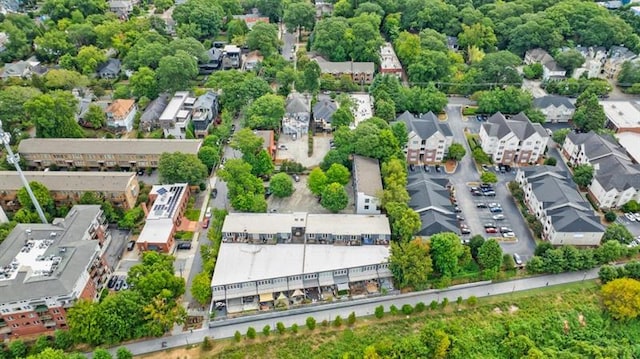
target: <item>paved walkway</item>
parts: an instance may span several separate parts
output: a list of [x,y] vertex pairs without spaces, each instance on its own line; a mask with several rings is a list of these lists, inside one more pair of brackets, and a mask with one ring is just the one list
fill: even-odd
[[[138,342],[125,345],[134,355],[138,355],[163,350],[161,342],[166,342],[166,348],[172,348],[201,342],[206,335],[212,338],[227,338],[232,337],[236,331],[244,334],[251,325],[259,332],[266,324],[275,329],[277,322],[283,322],[287,328],[295,323],[303,327],[307,317],[311,316],[315,318],[318,323],[326,319],[330,321],[339,315],[345,319],[352,311],[359,317],[373,314],[377,306],[383,305],[387,311],[390,306],[394,305],[399,308],[405,304],[416,305],[419,301],[428,304],[434,300],[441,302],[444,298],[448,298],[449,302],[455,302],[458,297],[467,298],[471,296],[482,297],[501,294],[505,294],[543,287],[583,281],[597,278],[599,267],[588,271],[584,271],[540,276],[495,283],[487,282],[476,283],[454,287],[444,290],[433,290],[373,298],[347,302],[338,302],[312,308],[302,308],[295,310],[285,311],[212,322],[211,327],[171,336]],[[111,350],[114,354],[117,347]]]

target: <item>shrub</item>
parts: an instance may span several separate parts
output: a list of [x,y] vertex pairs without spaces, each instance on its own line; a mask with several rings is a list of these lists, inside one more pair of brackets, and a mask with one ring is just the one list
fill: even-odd
[[237,330],[234,334],[234,338],[236,342],[240,342],[242,340],[242,336],[240,332],[238,331]]
[[269,325],[265,325],[262,330],[263,335],[268,336],[269,336],[271,331],[271,327]]
[[336,316],[333,322],[333,324],[335,327],[339,327],[341,326],[343,322],[341,316],[337,315],[339,316]]
[[476,305],[478,300],[476,296],[469,296],[471,297],[467,298],[467,305],[471,306],[475,306]]
[[433,310],[437,309],[438,306],[438,302],[435,300],[434,300],[430,303],[429,307],[432,311]]
[[445,297],[442,301],[442,308],[445,308],[448,304],[449,301],[447,297]]
[[375,307],[375,316],[377,319],[381,319],[384,315],[384,306],[382,305]]
[[395,305],[391,305],[390,308],[390,314],[395,315],[399,314],[398,313],[398,309]]
[[404,304],[401,309],[403,314],[408,315],[412,314],[414,309],[410,304]]
[[353,326],[355,324],[356,320],[356,316],[355,312],[351,312],[348,317],[347,322],[348,326]]
[[610,223],[615,221],[617,219],[617,215],[612,211],[609,211],[605,213],[604,217],[606,221]]
[[557,162],[556,158],[552,157],[548,157],[544,162],[544,165],[554,166],[558,163]]
[[325,320],[322,321],[321,324],[322,327],[328,327],[329,325],[329,321],[325,319]]
[[416,304],[414,310],[418,313],[423,312],[426,308],[426,306],[424,302],[420,302]]
[[312,317],[308,317],[306,320],[306,325],[309,330],[314,330],[316,326],[316,320]]
[[211,339],[207,336],[205,336],[201,344],[201,349],[204,351],[210,351],[212,348],[212,344]]
[[292,333],[297,334],[299,330],[299,325],[294,323],[291,327],[291,329]]
[[251,327],[249,327],[246,334],[247,338],[251,339],[255,339],[257,334],[255,328]]
[[282,322],[278,322],[276,325],[276,328],[279,334],[284,334],[285,330],[286,330],[285,326]]
[[462,304],[463,300],[462,296],[458,296],[456,301],[457,305],[458,305]]

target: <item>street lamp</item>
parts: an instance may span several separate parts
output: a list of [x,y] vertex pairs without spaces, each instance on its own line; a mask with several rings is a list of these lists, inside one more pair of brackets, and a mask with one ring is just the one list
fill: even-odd
[[24,186],[27,191],[32,202],[43,224],[47,224],[48,222],[44,213],[32,190],[21,169],[19,163],[19,154],[14,154],[10,146],[10,135],[8,132],[4,132],[2,128],[2,121],[0,121],[0,140],[4,145],[4,146],[7,151],[7,162],[15,167]]

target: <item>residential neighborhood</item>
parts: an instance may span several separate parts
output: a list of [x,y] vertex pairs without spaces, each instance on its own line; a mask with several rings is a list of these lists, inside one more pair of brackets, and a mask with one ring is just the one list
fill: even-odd
[[561,357],[568,352],[580,357],[632,358],[639,354],[629,342],[640,314],[640,304],[624,299],[640,297],[640,25],[636,1],[412,1],[154,0],[0,0],[0,358],[17,359],[211,357],[488,358]]

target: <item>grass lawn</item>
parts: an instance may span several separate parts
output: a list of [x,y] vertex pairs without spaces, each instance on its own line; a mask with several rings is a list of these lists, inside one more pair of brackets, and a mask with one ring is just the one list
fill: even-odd
[[[421,313],[392,315],[387,312],[381,320],[371,317],[357,318],[355,325],[347,330],[346,317],[340,328],[318,324],[315,330],[311,331],[300,325],[300,332],[294,335],[289,329],[283,336],[273,332],[268,338],[260,334],[253,340],[244,338],[238,344],[232,339],[216,341],[211,351],[205,353],[196,348],[189,350],[189,358],[363,358],[366,350],[369,358],[425,358],[434,357],[433,349],[437,347],[444,348],[448,354],[445,358],[518,358],[534,353],[546,358],[593,358],[598,357],[631,358],[640,356],[640,345],[635,343],[640,336],[640,320],[623,323],[614,321],[602,310],[597,285],[594,280],[559,286],[545,287],[529,291],[478,299],[476,306],[452,303],[434,310],[427,309]],[[177,349],[169,352],[149,355],[144,358],[176,357],[188,349]],[[262,328],[255,328],[259,333]]]

